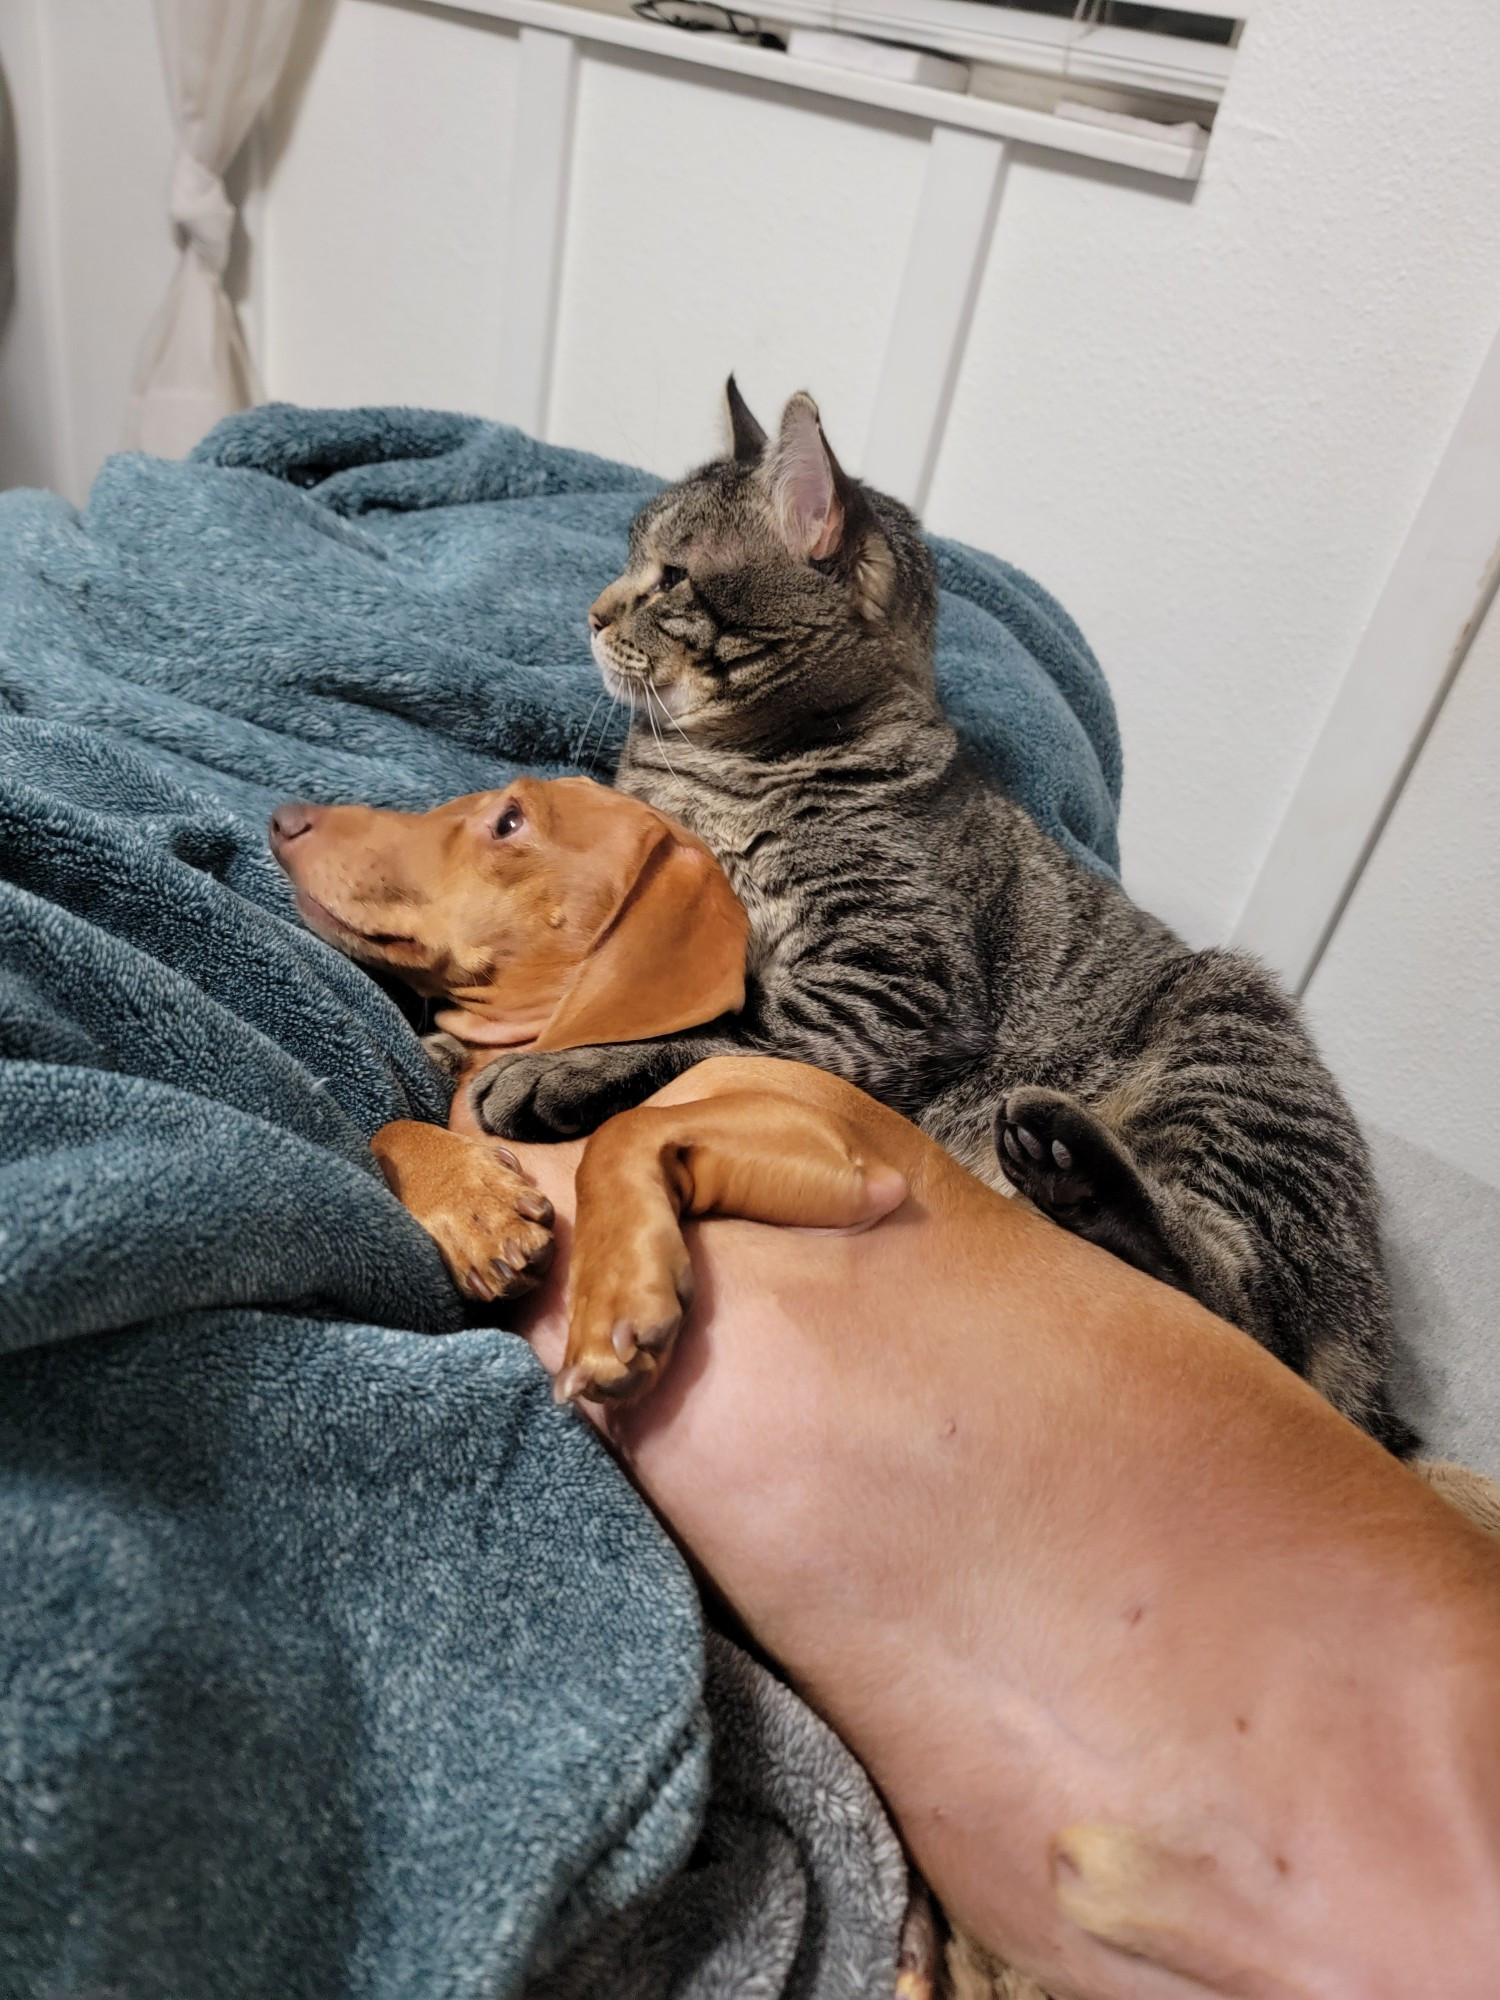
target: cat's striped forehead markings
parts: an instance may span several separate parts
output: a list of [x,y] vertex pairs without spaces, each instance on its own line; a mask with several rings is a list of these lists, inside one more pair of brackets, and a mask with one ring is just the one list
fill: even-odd
[[719,570],[732,569],[768,552],[773,527],[769,504],[764,495],[736,467],[710,466],[655,499],[636,519],[630,534],[631,572],[655,571],[669,564],[687,566],[695,556]]

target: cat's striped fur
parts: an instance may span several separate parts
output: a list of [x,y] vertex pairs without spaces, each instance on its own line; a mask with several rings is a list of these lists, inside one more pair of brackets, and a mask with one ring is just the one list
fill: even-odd
[[932,662],[936,593],[930,559],[907,510],[845,478],[826,450],[811,401],[796,397],[771,444],[730,391],[737,451],[656,498],[634,527],[630,570],[595,605],[596,649],[607,678],[636,708],[617,782],[691,826],[719,856],[752,919],[751,999],[738,1021],[658,1043],[501,1060],[479,1101],[491,1128],[524,1137],[585,1128],[733,1040],[831,1069],[914,1118],[982,1179],[1012,1183],[1061,1222],[1183,1288],[1250,1332],[1393,1449],[1414,1445],[1388,1399],[1390,1328],[1370,1164],[1355,1122],[1286,995],[1255,961],[1226,951],[1193,952],[1112,884],[1075,863],[968,762],[936,699]]

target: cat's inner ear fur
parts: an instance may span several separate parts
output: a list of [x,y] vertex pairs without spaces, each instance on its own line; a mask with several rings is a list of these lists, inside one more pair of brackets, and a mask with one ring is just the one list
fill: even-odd
[[797,392],[785,407],[778,437],[764,464],[765,483],[775,519],[789,553],[798,561],[819,561],[836,554],[842,543],[845,513],[835,462],[823,436],[816,406],[806,392]]
[[725,391],[733,460],[742,464],[758,464],[768,441],[766,432],[750,410],[739,390],[735,377],[732,373],[727,379]]
[[856,483],[848,479],[826,443],[815,402],[803,391],[791,397],[783,414],[779,434],[764,461],[762,475],[772,510],[789,553],[799,561],[819,562],[840,555],[861,614],[876,617],[886,609],[895,579],[895,561]]

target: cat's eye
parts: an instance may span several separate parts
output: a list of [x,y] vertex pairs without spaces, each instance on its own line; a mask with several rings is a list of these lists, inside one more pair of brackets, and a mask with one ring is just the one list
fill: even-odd
[[674,565],[663,565],[659,578],[657,588],[660,593],[670,592],[687,579],[687,571],[682,567]]
[[493,830],[496,839],[504,839],[516,833],[524,823],[524,815],[518,805],[510,804],[505,807],[495,823]]

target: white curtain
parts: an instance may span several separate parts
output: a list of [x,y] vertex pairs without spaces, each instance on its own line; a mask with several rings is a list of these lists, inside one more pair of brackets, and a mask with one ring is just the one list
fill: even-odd
[[182,456],[221,417],[258,400],[259,390],[240,326],[223,284],[236,216],[222,179],[281,73],[296,27],[302,0],[155,0],[158,30],[179,145],[169,193],[169,215],[184,239],[181,262],[137,357],[126,427],[126,444],[163,456]]

